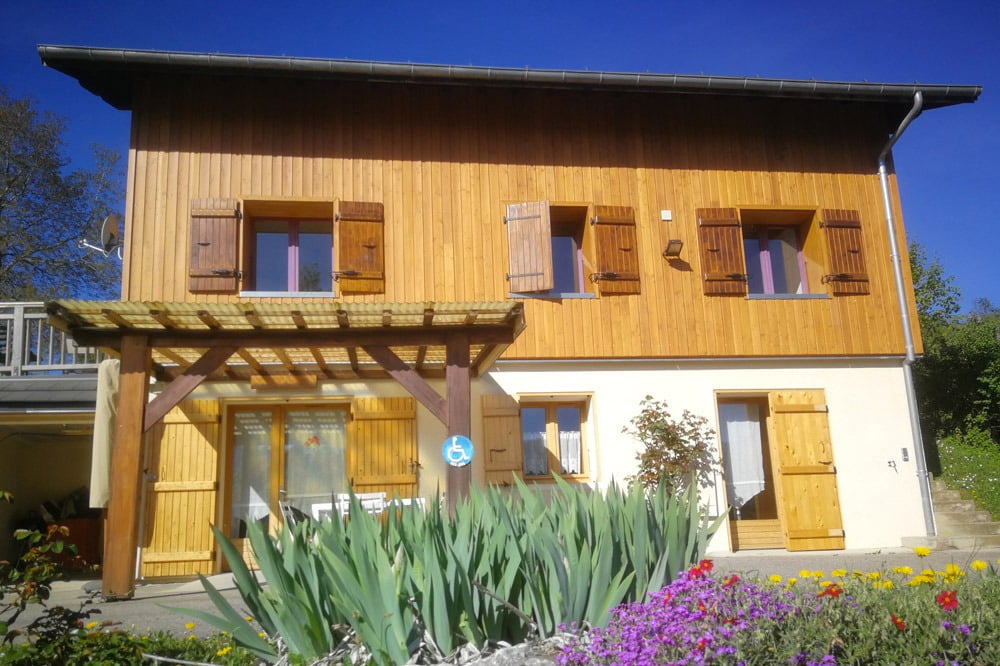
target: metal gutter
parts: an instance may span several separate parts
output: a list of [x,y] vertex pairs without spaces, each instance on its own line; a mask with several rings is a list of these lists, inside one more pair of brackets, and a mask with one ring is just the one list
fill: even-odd
[[928,108],[976,101],[982,89],[976,85],[930,85],[911,83],[846,82],[718,76],[463,66],[287,57],[198,53],[44,45],[38,45],[38,52],[44,65],[77,78],[83,86],[119,108],[130,108],[130,74],[169,73],[232,76],[261,76],[491,86],[618,90],[855,100],[902,103],[910,100],[916,91],[923,92]]
[[899,311],[904,341],[905,355],[902,365],[917,471],[926,532],[928,536],[934,536],[936,532],[933,506],[931,501],[929,477],[924,451],[918,406],[911,367],[916,358],[909,309],[900,253],[895,228],[888,174],[887,164],[892,148],[912,121],[922,112],[924,100],[921,91],[916,91],[913,97],[913,105],[883,148],[877,159],[879,178],[883,202]]

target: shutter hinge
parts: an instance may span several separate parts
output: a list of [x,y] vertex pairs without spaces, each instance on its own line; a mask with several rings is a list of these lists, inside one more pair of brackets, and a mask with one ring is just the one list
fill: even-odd
[[596,283],[601,280],[613,281],[620,280],[638,280],[640,276],[636,273],[622,273],[609,271],[591,273],[589,277],[591,281]]
[[507,222],[533,219],[540,219],[541,215],[537,214],[535,215],[513,216],[504,216],[503,220],[504,224],[509,223]]
[[212,269],[212,274],[222,277],[234,277],[238,279],[242,279],[242,272],[236,269],[223,269]]
[[338,281],[342,277],[355,277],[361,274],[356,270],[346,270],[344,271],[333,271],[331,274],[334,281]]
[[545,275],[543,272],[535,272],[533,273],[509,274],[510,273],[505,274],[505,278],[509,281],[513,278],[532,277]]
[[836,274],[829,274],[822,276],[821,283],[826,284],[830,282],[865,282],[869,280],[867,274],[859,273],[838,273]]

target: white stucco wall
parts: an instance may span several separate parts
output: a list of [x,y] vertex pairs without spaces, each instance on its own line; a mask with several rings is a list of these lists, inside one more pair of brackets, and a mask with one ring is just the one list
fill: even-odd
[[[718,430],[715,392],[731,390],[754,392],[785,389],[820,389],[825,390],[847,549],[897,547],[902,537],[924,535],[914,445],[911,436],[901,367],[898,359],[832,361],[594,361],[502,362],[472,384],[472,439],[475,445],[483,439],[479,397],[484,393],[584,393],[592,395],[588,435],[592,482],[601,487],[634,473],[638,443],[621,431],[639,411],[639,403],[646,394],[668,402],[675,417],[685,409],[708,418],[713,429]],[[352,396],[404,396],[409,394],[392,379],[363,382],[322,382],[317,389],[278,396],[254,392],[245,385],[216,384],[192,397],[216,397],[252,401],[349,401]],[[447,435],[444,426],[419,403],[417,418],[421,463],[419,493],[431,497],[437,488],[445,489],[446,468],[439,449]],[[703,492],[706,502],[725,507],[724,487],[721,478],[717,489]],[[729,550],[728,533],[724,526],[711,544],[710,552]],[[482,461],[474,461],[474,481],[482,480]],[[444,394],[444,380],[429,381],[439,393]],[[902,449],[907,448],[909,461],[902,460]]]

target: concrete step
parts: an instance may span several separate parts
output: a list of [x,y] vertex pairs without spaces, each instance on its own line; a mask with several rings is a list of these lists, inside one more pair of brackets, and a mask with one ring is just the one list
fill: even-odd
[[952,512],[954,511],[940,510],[935,506],[935,517],[938,522],[951,524],[992,522],[992,518],[988,512],[975,510]]
[[974,500],[962,500],[964,499],[942,501],[934,496],[933,502],[936,512],[969,512],[977,510]]
[[990,536],[967,536],[903,537],[902,542],[902,547],[911,547],[924,546],[934,550],[942,550],[955,549],[972,550],[982,548],[989,548],[1000,547],[1000,534]]
[[937,531],[939,536],[985,536],[1000,535],[1000,522],[984,522],[954,523],[950,524],[939,521],[937,524]]
[[959,490],[944,489],[942,490],[932,490],[932,497],[935,503],[953,501],[962,501],[962,497]]

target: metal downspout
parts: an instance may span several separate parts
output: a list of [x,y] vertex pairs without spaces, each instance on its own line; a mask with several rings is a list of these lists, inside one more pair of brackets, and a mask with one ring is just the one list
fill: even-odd
[[905,357],[903,363],[904,382],[908,406],[921,500],[927,537],[936,535],[934,514],[931,500],[929,478],[924,451],[918,408],[911,367],[916,358],[909,310],[901,261],[895,229],[895,223],[892,206],[888,176],[887,161],[892,148],[908,126],[921,113],[923,102],[922,92],[918,91],[914,94],[913,106],[884,147],[878,157],[878,170],[882,194],[893,269],[905,348]]

